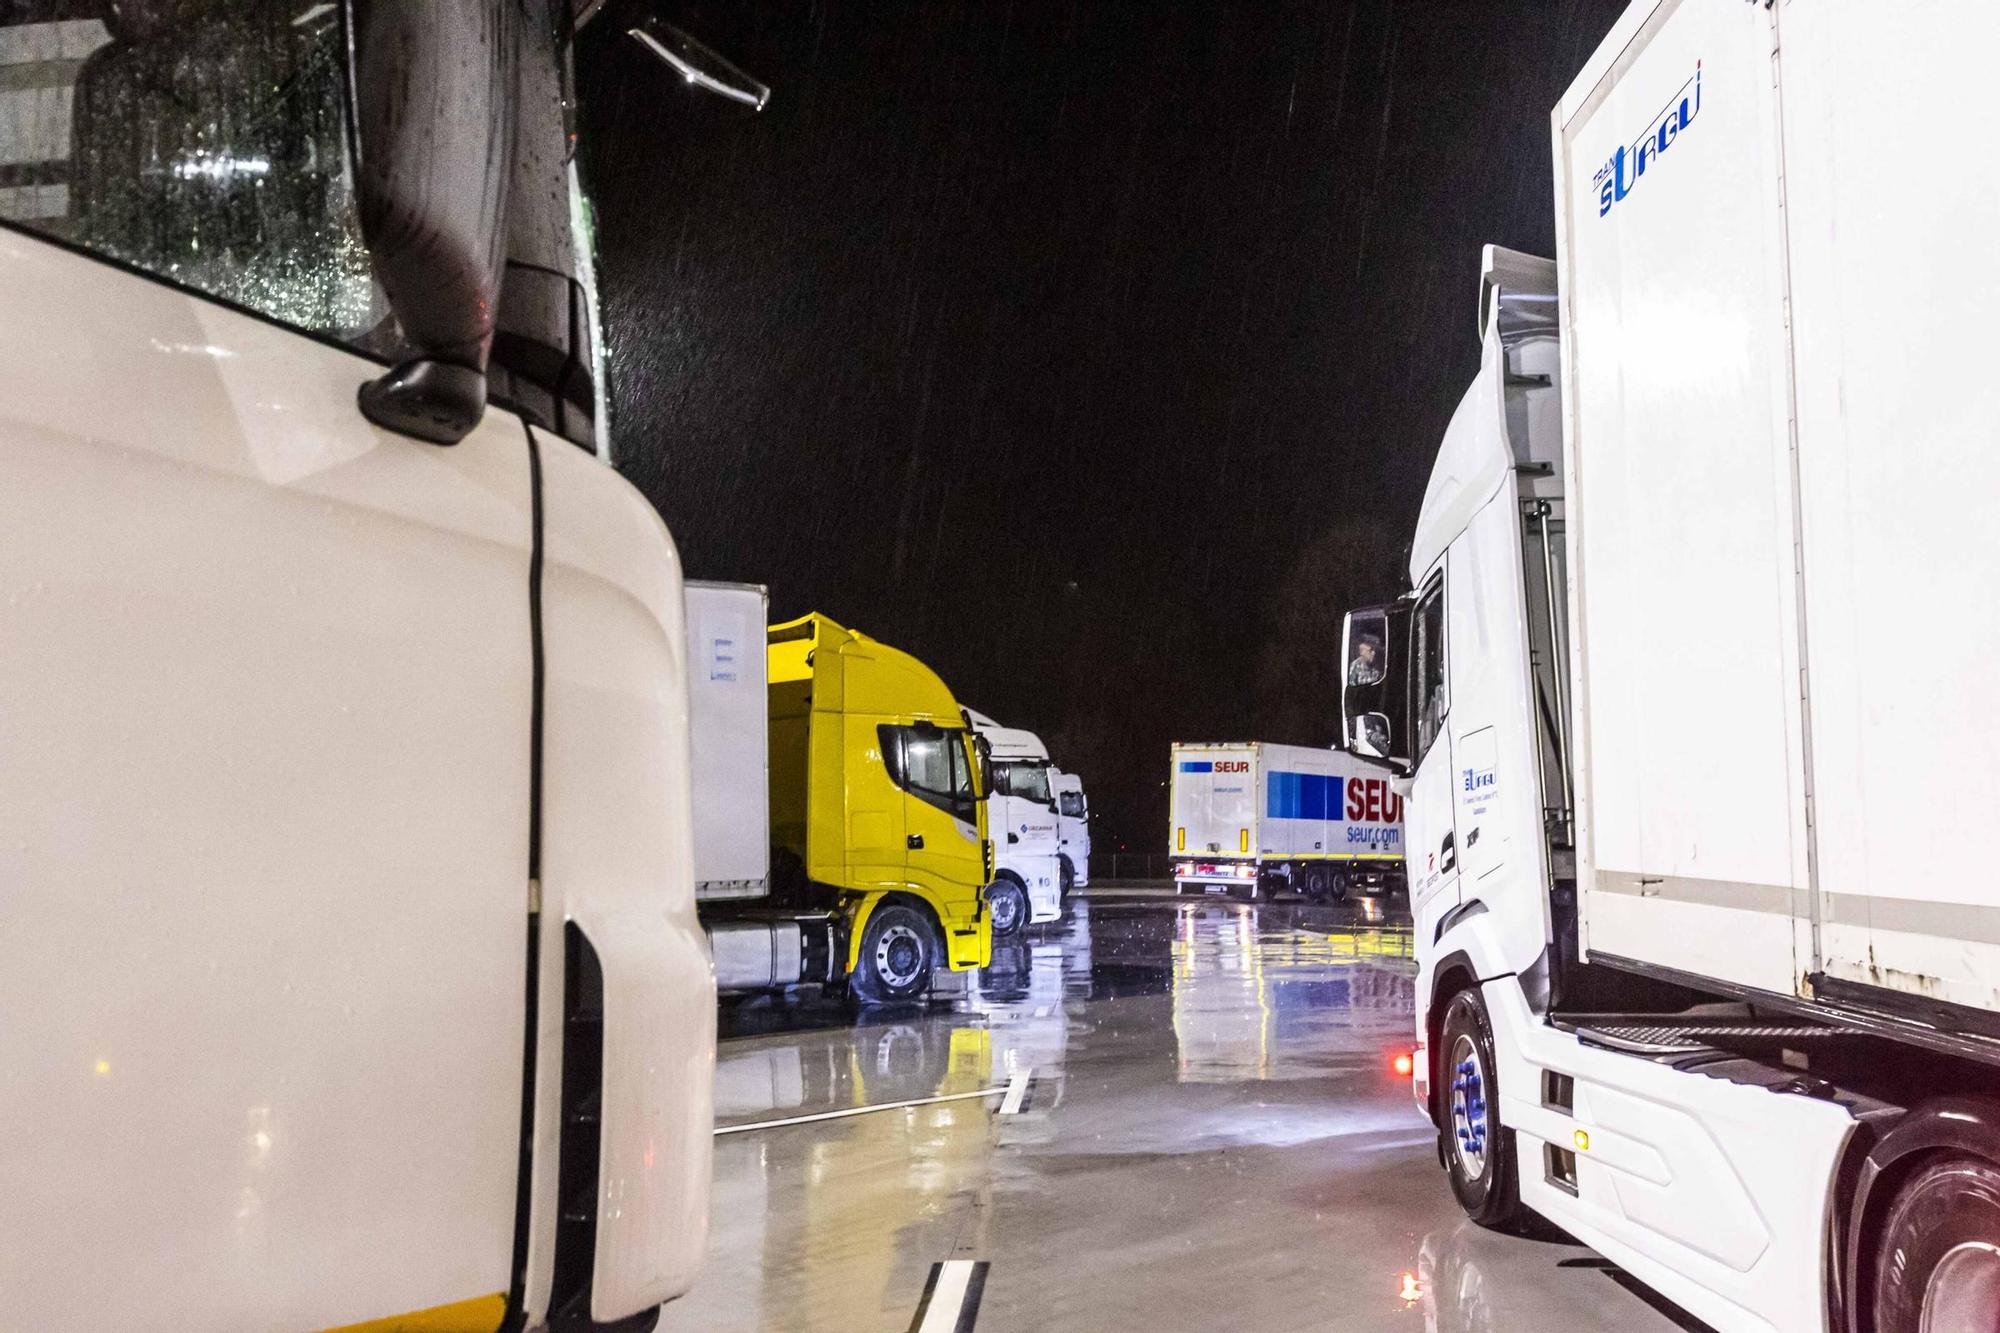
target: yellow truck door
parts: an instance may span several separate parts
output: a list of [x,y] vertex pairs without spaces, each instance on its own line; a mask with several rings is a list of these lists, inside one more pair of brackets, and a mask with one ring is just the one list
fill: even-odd
[[[902,728],[907,785],[905,803],[911,877],[950,893],[952,886],[977,889],[986,881],[980,801],[976,799],[966,731],[920,725]],[[967,903],[976,900],[976,893],[960,893]]]
[[906,801],[884,774],[883,739],[877,718],[845,714],[821,714],[815,721],[830,734],[838,728],[844,732],[844,755],[859,758],[859,764],[823,764],[816,772],[840,774],[846,785],[843,804],[847,814],[845,886],[859,888],[896,888],[908,878],[910,857]]

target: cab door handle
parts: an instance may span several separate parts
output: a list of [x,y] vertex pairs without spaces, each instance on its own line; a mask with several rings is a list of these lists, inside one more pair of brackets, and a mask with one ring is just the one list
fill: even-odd
[[924,849],[924,836],[920,833],[910,833],[906,839],[907,848],[913,850]]

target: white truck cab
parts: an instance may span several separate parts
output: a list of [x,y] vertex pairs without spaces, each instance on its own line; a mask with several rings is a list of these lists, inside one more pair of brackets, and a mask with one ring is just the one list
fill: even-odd
[[1760,6],[1729,0],[1635,0],[1553,112],[1557,262],[1487,248],[1477,302],[1482,364],[1441,441],[1412,544],[1406,597],[1348,615],[1343,715],[1350,746],[1380,758],[1404,790],[1417,963],[1416,1096],[1436,1123],[1449,1184],[1474,1220],[1500,1226],[1531,1209],[1718,1330],[1900,1333],[2000,1328],[2000,883],[1974,849],[2000,791],[1991,508],[2000,480],[1989,324],[2000,286],[1988,257],[2000,190],[1992,174],[1955,172],[1946,125],[1971,115],[2000,31],[2000,10],[1967,0],[1894,11],[1852,0]]
[[0,195],[0,712],[0,1008],[7,1125],[15,1133],[0,1274],[8,1325],[38,1329],[633,1326],[691,1284],[705,1248],[715,993],[693,896],[680,564],[653,507],[599,459],[586,259],[573,243],[556,24],[525,21],[515,0],[439,5],[119,2],[5,9],[0,64],[28,68],[0,117],[0,161],[24,165]]
[[1052,767],[1048,750],[1036,733],[1003,727],[985,715],[968,708],[967,715],[990,755],[991,785],[989,824],[995,848],[995,880],[989,891],[994,937],[1006,937],[1027,925],[1057,920],[1061,915],[1060,839],[1056,799],[1051,784]]
[[1060,891],[1065,898],[1073,888],[1088,886],[1091,843],[1088,801],[1081,776],[1056,769],[1051,771],[1051,785],[1057,801],[1060,865]]

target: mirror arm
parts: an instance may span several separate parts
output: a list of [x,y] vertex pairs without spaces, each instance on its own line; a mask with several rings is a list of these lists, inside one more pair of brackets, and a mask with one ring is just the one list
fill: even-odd
[[722,56],[681,30],[653,17],[641,25],[628,30],[628,35],[678,74],[688,85],[704,89],[760,112],[767,106],[771,93],[768,86],[737,68]]
[[415,356],[361,387],[358,406],[370,422],[442,446],[456,443],[480,423],[487,400],[486,372],[500,290],[507,200],[513,155],[515,86],[519,60],[518,5],[511,0],[353,0],[353,107],[356,136],[356,189],[361,230],[377,277]]

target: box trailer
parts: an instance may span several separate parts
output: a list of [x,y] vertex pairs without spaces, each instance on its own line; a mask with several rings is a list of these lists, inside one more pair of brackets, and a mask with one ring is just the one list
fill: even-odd
[[1417,1094],[1440,1128],[1440,1158],[1466,1211],[1496,1225],[1532,1208],[1715,1327],[1888,1333],[2000,1327],[2000,885],[1971,849],[2000,792],[2000,717],[1989,688],[2000,645],[1989,509],[2000,490],[2000,382],[1990,368],[2000,182],[1956,161],[1950,127],[1971,123],[2000,34],[2000,10],[1962,0],[1907,8],[1844,0],[1641,0],[1626,12],[1553,113],[1557,261],[1487,250],[1478,299],[1481,369],[1443,437],[1412,543],[1408,597],[1349,615],[1349,656],[1368,638],[1387,650],[1380,681],[1352,675],[1342,703],[1351,744],[1381,757],[1406,787],[1418,963]]
[[685,586],[689,656],[690,740],[694,772],[701,776],[692,789],[693,858],[697,900],[702,904],[767,897],[770,890],[769,709],[765,643],[768,594],[762,585],[688,580]]
[[1343,898],[1350,888],[1377,891],[1400,887],[1402,871],[1402,801],[1378,766],[1337,750],[1256,742],[1174,744],[1170,752],[1170,850],[1176,887],[1218,892],[1240,888],[1254,896],[1290,889],[1314,898]]

